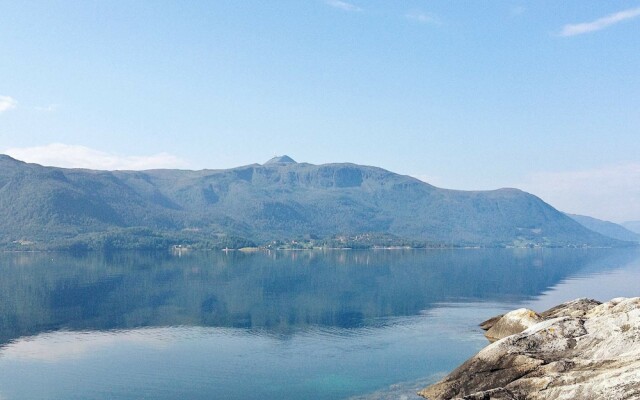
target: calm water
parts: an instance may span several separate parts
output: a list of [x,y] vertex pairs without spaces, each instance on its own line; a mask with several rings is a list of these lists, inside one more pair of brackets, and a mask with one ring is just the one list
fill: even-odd
[[639,249],[612,250],[544,250],[353,251],[256,253],[193,253],[178,257],[165,254],[127,253],[80,256],[61,254],[0,254],[0,399],[274,399],[413,398],[416,389],[434,381],[487,344],[476,324],[489,317],[523,305],[540,311],[566,300],[584,296],[604,300],[617,296],[640,296],[640,253]]

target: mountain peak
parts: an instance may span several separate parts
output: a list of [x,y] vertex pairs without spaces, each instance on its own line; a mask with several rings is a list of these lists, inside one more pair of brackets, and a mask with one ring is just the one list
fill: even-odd
[[294,160],[290,157],[286,155],[282,155],[284,156],[278,156],[274,157],[266,162],[265,165],[272,164],[296,164],[296,161]]

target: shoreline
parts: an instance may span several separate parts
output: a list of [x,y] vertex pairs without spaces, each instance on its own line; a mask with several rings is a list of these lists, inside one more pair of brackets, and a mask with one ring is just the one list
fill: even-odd
[[418,395],[430,400],[464,399],[469,400],[545,400],[560,399],[590,400],[596,398],[627,400],[640,398],[640,297],[627,298],[616,298],[604,303],[588,299],[579,299],[564,303],[538,314],[532,310],[520,309],[490,319],[480,324],[487,338],[494,341],[438,382],[421,390]]
[[376,251],[380,250],[389,251],[422,250],[479,250],[498,249],[521,250],[546,250],[555,249],[578,250],[607,249],[627,249],[640,248],[640,244],[635,246],[614,247],[610,246],[540,246],[533,247],[525,246],[462,246],[406,247],[395,246],[383,247],[324,247],[302,248],[268,248],[264,247],[246,248],[191,248],[189,247],[157,249],[150,248],[132,249],[123,248],[103,249],[77,250],[63,248],[59,249],[0,249],[0,253],[66,253],[71,254],[75,253],[90,254],[94,254],[116,252],[164,252],[175,253],[182,252],[182,254],[190,252],[222,252],[226,253],[231,252],[252,253],[276,251],[279,252],[301,252],[324,251]]

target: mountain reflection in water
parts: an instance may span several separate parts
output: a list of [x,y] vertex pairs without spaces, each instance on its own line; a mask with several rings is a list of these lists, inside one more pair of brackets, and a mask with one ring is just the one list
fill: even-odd
[[[264,398],[342,398],[378,390],[398,381],[430,377],[445,372],[486,344],[476,326],[484,318],[518,305],[550,306],[573,297],[632,295],[639,289],[623,267],[638,264],[638,249],[538,250],[484,249],[480,250],[436,250],[317,251],[261,253],[192,252],[179,257],[161,253],[125,253],[74,255],[59,253],[4,253],[0,258],[0,398],[172,398],[185,393],[191,398],[243,398],[249,393]],[[77,387],[79,375],[84,383]]]
[[636,251],[584,250],[529,250],[381,251],[327,251],[260,253],[246,254],[242,253],[196,252],[180,257],[163,254],[128,253],[92,254],[83,257],[57,253],[4,254],[0,260],[0,299],[1,343],[16,337],[57,329],[82,330],[102,330],[184,325],[219,327],[259,328],[279,333],[287,333],[305,326],[315,325],[348,328],[378,325],[383,317],[414,315],[440,302],[521,300],[535,296],[572,274],[584,268],[601,269],[613,268],[634,257]]

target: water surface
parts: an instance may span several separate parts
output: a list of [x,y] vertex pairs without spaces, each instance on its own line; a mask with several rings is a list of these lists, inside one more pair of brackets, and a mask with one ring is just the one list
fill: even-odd
[[194,252],[178,257],[162,253],[127,253],[75,255],[54,253],[0,254],[0,399],[112,399],[315,398],[319,399],[366,398],[411,398],[416,388],[436,380],[487,344],[476,324],[489,317],[523,305],[541,310],[576,297],[608,298],[640,295],[640,254],[637,249],[607,250],[500,250],[331,251],[260,253]]

